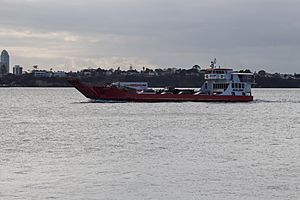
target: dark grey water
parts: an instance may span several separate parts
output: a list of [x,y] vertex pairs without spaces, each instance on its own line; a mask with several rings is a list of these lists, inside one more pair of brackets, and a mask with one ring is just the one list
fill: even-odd
[[300,199],[300,89],[285,90],[277,89],[267,89],[253,90],[256,100],[252,103],[114,103],[90,103],[74,89],[1,88],[0,96],[0,199],[124,199],[128,200],[155,199]]

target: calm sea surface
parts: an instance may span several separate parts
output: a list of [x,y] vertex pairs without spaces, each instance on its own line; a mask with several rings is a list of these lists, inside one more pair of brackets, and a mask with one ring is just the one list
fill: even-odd
[[300,89],[254,89],[255,102],[249,103],[91,103],[73,88],[61,89],[33,88],[0,88],[0,200],[13,199],[101,199],[105,200],[182,199],[300,199]]

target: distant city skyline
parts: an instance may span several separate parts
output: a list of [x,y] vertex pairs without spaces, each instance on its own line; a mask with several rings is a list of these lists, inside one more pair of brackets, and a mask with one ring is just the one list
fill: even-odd
[[9,73],[10,71],[10,58],[8,53],[5,49],[1,51],[0,67],[0,71],[1,75],[5,75]]
[[1,23],[0,32],[0,49],[6,49],[10,55],[10,66],[19,65],[25,70],[32,69],[32,65],[37,65],[44,69],[51,68],[55,70],[76,71],[88,67],[114,68],[119,67],[127,70],[131,64],[134,68],[141,69],[142,67],[161,68],[168,67],[189,68],[196,64],[203,68],[208,67],[211,60],[216,57],[219,65],[239,69],[249,68],[253,71],[264,70],[269,72],[290,73],[300,73],[299,60],[300,43],[299,36],[300,2],[291,0],[284,1],[276,0],[247,0],[243,1],[233,0],[222,0],[218,1],[206,0],[201,1],[191,0],[177,2],[169,0],[77,0],[69,1],[47,0],[0,0]]

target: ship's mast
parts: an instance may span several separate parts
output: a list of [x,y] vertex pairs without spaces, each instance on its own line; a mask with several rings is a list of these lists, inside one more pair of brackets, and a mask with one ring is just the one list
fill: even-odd
[[210,66],[213,70],[216,66],[216,59],[215,57],[213,61],[212,60]]

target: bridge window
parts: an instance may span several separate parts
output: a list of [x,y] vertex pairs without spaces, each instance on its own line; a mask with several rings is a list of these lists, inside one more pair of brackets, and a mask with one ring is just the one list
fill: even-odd
[[216,70],[214,71],[213,72],[213,73],[218,74],[222,74],[226,73],[222,70]]
[[234,88],[240,89],[241,88],[245,88],[245,85],[242,83],[232,83],[231,87]]
[[215,83],[213,86],[214,89],[226,89],[227,88],[229,84],[227,83]]
[[254,76],[252,75],[240,75],[242,74],[238,75],[239,78],[241,82],[254,82]]

